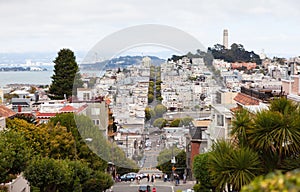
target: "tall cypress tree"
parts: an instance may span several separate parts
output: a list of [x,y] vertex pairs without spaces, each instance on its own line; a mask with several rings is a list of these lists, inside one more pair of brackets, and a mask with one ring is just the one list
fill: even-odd
[[54,68],[54,73],[52,77],[52,83],[49,89],[49,97],[52,99],[63,99],[65,94],[67,99],[68,98],[72,97],[72,95],[76,95],[76,92],[78,87],[82,87],[83,83],[81,80],[81,77],[79,72],[79,68],[76,62],[76,58],[74,54],[74,52],[69,49],[61,49],[58,53],[58,55],[53,62],[55,63]]

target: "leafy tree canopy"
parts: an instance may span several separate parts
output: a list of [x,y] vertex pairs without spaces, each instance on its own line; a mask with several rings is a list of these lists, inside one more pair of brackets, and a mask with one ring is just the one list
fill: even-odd
[[167,124],[167,120],[162,118],[157,118],[159,119],[154,120],[153,125],[155,127],[157,127],[161,129],[162,128]]
[[165,105],[159,104],[155,106],[154,110],[156,114],[156,117],[162,117],[165,112],[167,111],[167,107],[163,106]]
[[[169,174],[171,174],[173,164],[171,163],[172,155],[172,149],[166,149],[161,152],[157,158],[158,162],[158,164],[157,168],[163,172]],[[173,166],[176,167],[175,173],[176,172],[181,175],[183,174],[186,167],[186,152],[177,148],[174,148],[173,151],[173,155],[175,156],[176,162]]]
[[149,107],[146,107],[145,110],[145,120],[148,121],[152,119],[150,118],[155,118],[156,114],[155,116],[155,111]]
[[242,44],[239,44],[233,43],[230,48],[231,49],[225,49],[225,47],[223,45],[217,44],[212,48],[208,48],[208,52],[210,52],[216,60],[217,59],[222,59],[228,62],[254,62],[258,64],[261,64],[261,60],[259,56],[252,51],[250,52],[245,50],[245,49]]
[[70,167],[68,167],[67,161],[63,160],[57,160],[49,158],[34,158],[30,163],[24,173],[25,178],[34,186],[38,187],[40,191],[41,192],[54,192],[58,190],[59,190],[59,186],[68,185],[69,185],[72,179],[72,174],[70,170]]
[[199,191],[210,191],[213,187],[212,183],[212,179],[209,172],[208,165],[209,157],[209,153],[204,153],[196,156],[195,157],[193,163],[193,170],[194,176],[199,182]]
[[248,185],[244,186],[241,191],[243,192],[262,191],[266,192],[281,191],[300,191],[300,182],[299,177],[300,179],[300,174],[299,170],[296,170],[283,174],[280,172],[270,173],[266,176],[262,176],[258,177]]
[[23,136],[15,131],[4,131],[0,132],[0,183],[4,183],[9,181],[11,175],[15,175],[20,173],[24,170],[26,166],[26,162],[30,159],[31,155],[31,151],[26,142]]

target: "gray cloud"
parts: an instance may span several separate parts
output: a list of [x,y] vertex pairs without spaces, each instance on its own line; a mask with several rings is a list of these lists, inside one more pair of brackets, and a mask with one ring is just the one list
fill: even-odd
[[258,50],[263,48],[268,52],[291,52],[294,54],[299,54],[298,44],[299,46],[299,29],[298,25],[300,16],[299,10],[300,6],[296,0],[289,0],[285,1],[275,0],[257,0],[249,1],[231,0],[201,1],[195,0],[183,1],[175,0],[171,2],[158,0],[146,1],[133,0],[121,1],[106,1],[90,0],[86,1],[80,0],[70,1],[48,0],[41,1],[29,0],[14,0],[10,1],[0,1],[0,21],[1,25],[0,36],[0,52],[35,51],[55,51],[62,47],[69,47],[79,50],[87,51],[96,43],[106,36],[123,28],[140,24],[147,24],[151,23],[167,25],[179,28],[194,36],[206,46],[210,46],[221,41],[222,29],[229,28],[230,42],[238,42],[244,44],[246,48]]

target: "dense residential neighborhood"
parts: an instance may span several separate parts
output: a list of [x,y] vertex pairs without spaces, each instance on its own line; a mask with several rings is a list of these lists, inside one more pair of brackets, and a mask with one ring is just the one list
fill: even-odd
[[293,0],[282,1],[264,0],[241,1],[231,0],[200,1],[120,0],[109,1],[93,0],[60,1],[52,0],[0,1],[0,192],[253,192],[300,192],[300,55],[299,50],[300,38],[300,3]]
[[[84,141],[91,151],[108,163],[102,171],[110,174],[115,182],[120,181],[120,174],[125,174],[126,170],[121,171],[122,167],[136,170],[141,174],[158,174],[157,179],[169,178],[173,181],[176,174],[187,185],[194,185],[196,180],[201,182],[193,187],[208,190],[215,187],[228,190],[225,185],[240,191],[243,185],[249,184],[251,180],[243,180],[239,185],[229,180],[222,184],[213,185],[214,180],[209,181],[210,185],[205,188],[201,180],[202,176],[195,172],[199,168],[197,164],[200,155],[212,154],[214,158],[214,151],[225,142],[229,145],[240,145],[241,143],[253,139],[246,129],[242,141],[237,131],[234,135],[234,130],[239,129],[238,121],[246,121],[238,118],[245,110],[249,116],[255,116],[254,121],[267,110],[273,109],[277,102],[286,103],[282,107],[289,107],[296,109],[297,104],[300,100],[299,79],[300,58],[296,57],[289,59],[268,58],[262,55],[260,65],[253,62],[230,62],[219,59],[214,59],[210,62],[206,60],[207,55],[202,56],[198,53],[179,57],[175,60],[170,59],[159,65],[152,65],[150,57],[144,57],[140,64],[136,64],[126,68],[117,68],[106,70],[101,77],[89,76],[81,77],[82,87],[75,87],[76,94],[62,99],[49,99],[61,96],[49,95],[49,87],[37,86],[12,86],[1,89],[2,104],[0,108],[0,128],[4,138],[7,131],[15,129],[13,122],[18,122],[21,130],[26,128],[25,122],[36,128],[47,127],[64,125],[70,131],[70,125],[64,118],[75,118],[75,125],[71,133],[75,143],[75,156],[82,153],[76,143]],[[29,168],[25,170],[25,175],[21,172],[15,172],[15,179],[5,184],[8,190],[12,192],[21,187],[23,191],[29,191],[30,187],[25,178],[33,179],[28,173],[33,173]],[[82,129],[81,116],[87,117],[95,129],[86,128]],[[288,135],[283,137],[285,144],[294,145]],[[95,144],[102,138],[108,142],[104,146]],[[285,170],[289,171],[298,167],[297,164]],[[82,183],[82,189],[87,189],[86,183]],[[254,173],[251,178],[257,177],[260,173]],[[216,170],[211,169],[211,174],[217,174]],[[293,152],[288,149],[283,149],[289,154]],[[286,101],[276,101],[283,97]],[[77,131],[81,136],[73,135]],[[244,129],[251,125],[244,124]],[[110,184],[103,189],[111,188]],[[82,156],[83,160],[90,157]],[[124,161],[130,162],[127,166]],[[279,168],[275,166],[271,170]],[[38,165],[39,161],[33,162]],[[117,153],[122,156],[117,157]]]

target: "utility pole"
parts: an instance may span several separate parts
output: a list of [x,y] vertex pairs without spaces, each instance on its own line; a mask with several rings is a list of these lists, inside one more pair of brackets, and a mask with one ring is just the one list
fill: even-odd
[[127,153],[126,151],[126,157],[128,157],[128,133],[127,131],[126,140],[126,147],[127,151],[126,149]]
[[172,166],[172,170],[171,174],[172,172],[171,177],[171,181],[175,180],[174,179],[174,169],[175,171],[174,166],[175,162],[174,153],[174,148],[173,150],[174,146],[172,143],[172,156],[171,160]]

